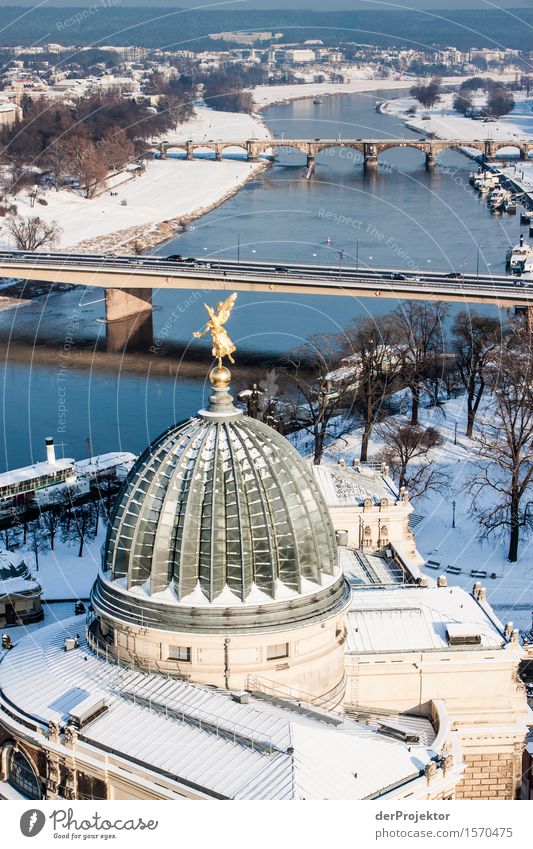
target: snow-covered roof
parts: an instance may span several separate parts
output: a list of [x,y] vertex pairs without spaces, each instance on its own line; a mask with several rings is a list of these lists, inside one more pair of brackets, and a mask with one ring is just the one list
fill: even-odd
[[248,704],[237,703],[229,693],[110,665],[90,653],[83,637],[79,648],[64,652],[64,638],[82,630],[80,620],[76,617],[45,627],[20,640],[0,662],[0,688],[11,703],[42,723],[53,720],[65,723],[70,710],[90,696],[105,696],[108,709],[82,727],[83,740],[94,746],[110,748],[122,757],[138,759],[149,767],[223,797],[241,799],[356,799],[374,795],[391,785],[416,779],[434,754],[430,747],[433,737],[430,724],[425,722],[420,744],[410,744],[382,735],[377,724],[370,725],[344,717],[339,727],[256,698]]
[[347,652],[403,652],[413,650],[464,650],[464,646],[450,646],[448,640],[447,625],[468,623],[470,629],[475,626],[481,639],[480,648],[501,648],[505,641],[500,629],[501,625],[486,602],[480,603],[460,587],[402,587],[387,591],[378,589],[370,590],[361,589],[354,593],[352,603],[346,615],[347,641]]
[[124,464],[128,465],[132,463],[137,459],[135,455],[129,452],[110,452],[75,462],[75,469],[78,475],[85,476],[97,474]]
[[324,463],[320,465],[311,465],[314,475],[328,506],[361,506],[368,497],[375,503],[379,503],[383,497],[393,502],[397,499],[398,495],[389,479],[380,473],[364,467],[353,467],[340,464],[332,464]]
[[33,592],[40,589],[40,585],[33,578],[24,560],[21,555],[6,551],[0,552],[0,596],[11,595],[15,595],[23,593]]
[[409,575],[391,558],[378,554],[367,554],[357,550],[339,547],[339,556],[341,568],[346,579],[352,588],[368,586],[405,584],[409,579]]
[[69,458],[64,459],[58,459],[55,463],[51,464],[47,462],[39,462],[32,465],[5,472],[0,474],[0,488],[11,485],[24,483],[63,471],[72,469],[75,460]]

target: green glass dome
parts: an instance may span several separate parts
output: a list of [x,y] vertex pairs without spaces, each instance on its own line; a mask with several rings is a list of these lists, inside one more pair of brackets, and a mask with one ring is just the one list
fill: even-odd
[[103,553],[103,577],[121,589],[151,598],[190,604],[265,603],[318,590],[339,574],[335,536],[328,510],[308,465],[282,435],[263,423],[245,416],[235,408],[225,386],[216,387],[207,411],[166,431],[139,457],[117,502]]

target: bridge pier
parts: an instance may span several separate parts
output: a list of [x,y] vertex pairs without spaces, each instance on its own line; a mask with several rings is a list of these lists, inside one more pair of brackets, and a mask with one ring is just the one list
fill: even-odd
[[376,144],[365,143],[363,148],[364,166],[364,171],[375,171],[378,167],[378,148]]
[[220,145],[216,145],[215,148],[215,160],[217,161],[221,161],[222,159],[222,149],[218,146]]
[[378,159],[377,155],[368,154],[364,156],[364,169],[369,171],[373,171],[377,170],[378,166]]
[[167,147],[166,145],[162,144],[160,146],[160,157],[162,160],[166,160],[168,156]]
[[307,157],[306,174],[306,178],[309,179],[312,175],[315,169],[316,163],[316,156],[309,154]]
[[247,161],[257,161],[257,151],[255,143],[250,140],[246,140],[246,157]]
[[122,320],[136,316],[143,312],[152,312],[152,288],[108,288],[106,291],[105,303],[106,301],[106,323]]
[[187,141],[186,144],[186,157],[187,161],[192,161],[193,159],[193,144],[191,141]]
[[435,168],[436,164],[436,156],[433,152],[429,152],[427,153],[426,154],[425,165],[427,170],[431,170]]

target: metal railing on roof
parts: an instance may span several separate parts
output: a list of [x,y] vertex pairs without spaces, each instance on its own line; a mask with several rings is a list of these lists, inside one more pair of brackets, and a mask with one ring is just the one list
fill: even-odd
[[341,714],[332,709],[331,704],[340,703],[346,687],[346,677],[344,676],[339,683],[327,693],[320,697],[298,690],[289,686],[253,675],[248,675],[246,689],[255,695],[268,699],[285,707],[299,712],[308,714],[323,721],[336,725],[343,725],[343,718]]
[[176,663],[176,670],[171,672],[153,658],[144,658],[129,652],[126,658],[120,656],[120,647],[114,646],[116,653],[110,650],[110,646],[98,638],[98,615],[93,611],[88,611],[86,619],[86,636],[87,644],[99,659],[103,659],[106,663],[113,664],[123,669],[129,669],[145,676],[155,673],[165,677],[185,681],[190,681],[190,674],[181,671]]
[[122,698],[158,714],[192,726],[202,731],[213,734],[217,737],[234,743],[244,745],[261,754],[286,753],[284,749],[278,748],[270,738],[262,734],[258,734],[256,730],[240,722],[233,722],[225,719],[221,720],[219,716],[203,710],[186,709],[170,705],[153,699],[149,696],[140,695],[134,691],[125,689],[120,692]]

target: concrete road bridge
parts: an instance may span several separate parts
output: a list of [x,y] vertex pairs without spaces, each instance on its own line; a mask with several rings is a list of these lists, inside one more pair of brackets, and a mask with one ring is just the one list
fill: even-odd
[[263,154],[274,154],[281,149],[291,149],[299,151],[306,156],[308,169],[315,167],[316,157],[320,152],[337,148],[351,149],[360,153],[366,168],[377,168],[379,155],[388,150],[396,148],[410,148],[419,150],[426,156],[426,166],[430,168],[435,166],[439,154],[444,150],[457,149],[461,150],[470,149],[477,151],[486,163],[493,160],[500,151],[511,149],[513,159],[518,154],[521,160],[526,160],[533,151],[533,140],[524,139],[510,140],[473,140],[457,139],[453,140],[427,139],[314,139],[276,139],[264,140],[222,140],[205,142],[189,140],[181,142],[163,142],[155,148],[164,160],[170,151],[183,151],[187,160],[193,160],[195,152],[214,151],[215,160],[221,161],[224,150],[240,148],[245,152],[247,161],[253,161]]
[[0,277],[99,287],[105,290],[106,320],[109,341],[111,334],[115,340],[109,349],[120,350],[123,336],[131,340],[131,323],[144,326],[143,333],[146,337],[146,323],[140,319],[152,314],[152,289],[192,289],[207,293],[218,291],[251,291],[258,292],[400,299],[438,300],[450,302],[494,304],[499,307],[512,307],[527,311],[529,317],[533,310],[533,288],[521,283],[519,278],[504,275],[468,274],[457,272],[437,272],[343,266],[294,264],[282,265],[264,262],[209,259],[178,261],[163,257],[14,252],[0,252]]

